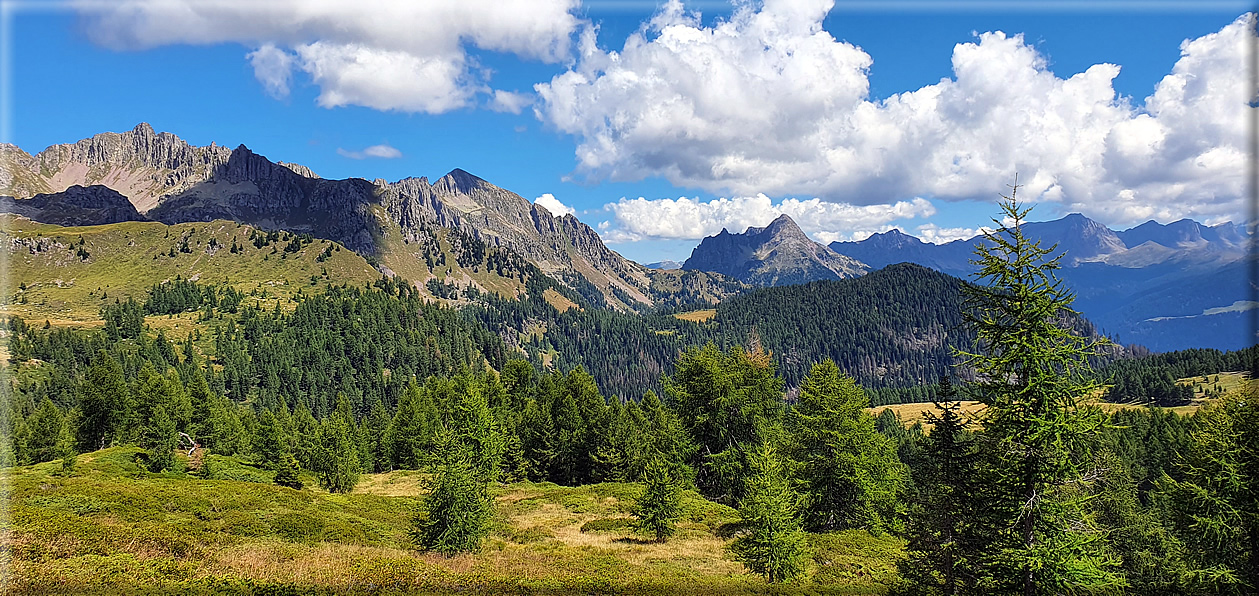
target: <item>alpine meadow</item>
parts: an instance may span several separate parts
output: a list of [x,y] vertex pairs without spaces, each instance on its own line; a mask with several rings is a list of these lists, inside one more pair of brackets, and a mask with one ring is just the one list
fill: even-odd
[[1121,4],[1074,14],[1076,8],[767,1],[631,3],[584,0],[361,2],[138,0],[126,3],[5,4],[0,163],[0,592],[17,595],[196,594],[863,594],[893,596],[1244,595],[1259,593],[1259,307],[1252,145],[1258,102],[1255,15],[1217,3],[1147,14]]

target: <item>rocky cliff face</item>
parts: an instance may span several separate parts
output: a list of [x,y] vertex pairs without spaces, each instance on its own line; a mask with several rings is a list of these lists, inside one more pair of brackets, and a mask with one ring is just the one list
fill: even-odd
[[718,235],[705,238],[683,265],[686,270],[712,271],[733,277],[748,284],[766,286],[797,284],[816,280],[848,278],[863,275],[870,268],[857,260],[836,253],[830,249],[809,239],[790,217],[784,214],[764,228],[750,228],[742,234],[732,234],[724,230]]
[[[0,146],[0,192],[21,199],[82,184],[104,185],[128,198],[138,212],[165,223],[227,219],[271,229],[287,229],[335,240],[364,255],[380,255],[384,227],[396,225],[405,237],[417,238],[424,226],[457,229],[491,246],[512,250],[571,287],[592,285],[611,306],[633,308],[654,304],[662,294],[652,282],[659,273],[627,260],[605,246],[595,231],[569,214],[559,218],[518,195],[458,169],[431,183],[425,178],[409,178],[392,183],[359,179],[331,180],[318,177],[308,167],[284,162],[273,162],[242,145],[232,150],[215,145],[195,147],[169,133],[155,133],[149,125],[143,123],[125,133],[102,133],[76,143],[51,146],[34,157],[11,145]],[[728,282],[703,275],[697,295],[723,295]]]
[[86,187],[74,185],[61,192],[55,193],[39,194],[27,199],[14,199],[10,197],[0,197],[0,212],[13,213],[40,222],[63,226],[78,226],[99,225],[131,221],[142,221],[146,220],[123,195],[104,186],[97,185]]

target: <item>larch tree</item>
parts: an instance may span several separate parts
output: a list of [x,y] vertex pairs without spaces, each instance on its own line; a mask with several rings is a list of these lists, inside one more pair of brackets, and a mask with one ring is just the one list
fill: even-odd
[[1071,328],[1073,294],[1054,275],[1063,256],[1024,235],[1022,227],[1030,210],[1017,202],[1017,184],[1000,205],[1004,221],[993,220],[1001,229],[987,233],[976,249],[974,284],[964,286],[965,320],[978,339],[976,352],[961,352],[965,365],[974,371],[977,379],[968,386],[969,394],[985,405],[981,420],[985,446],[991,458],[991,472],[987,480],[1000,496],[991,504],[997,517],[991,531],[995,552],[987,561],[988,590],[1029,596],[1106,589],[1123,584],[1112,571],[1115,562],[1103,551],[1103,535],[1083,507],[1096,473],[1088,469],[1090,437],[1099,431],[1102,421],[1095,411],[1081,404],[1100,390],[1088,362],[1106,342],[1079,336]]
[[663,542],[675,533],[677,521],[681,516],[681,487],[670,466],[663,456],[658,454],[648,463],[643,479],[644,488],[636,501],[632,514],[635,519],[635,526],[639,531],[652,534],[657,542]]
[[793,488],[781,457],[771,445],[764,445],[751,453],[748,460],[750,475],[746,480],[746,495],[740,504],[739,513],[744,528],[742,534],[727,547],[746,568],[765,577],[769,582],[774,583],[790,580],[803,574],[808,556],[808,539],[801,526],[798,516],[800,496]]

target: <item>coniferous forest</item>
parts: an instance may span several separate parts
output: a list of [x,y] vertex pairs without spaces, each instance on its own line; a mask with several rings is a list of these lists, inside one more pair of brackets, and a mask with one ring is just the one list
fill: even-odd
[[[543,517],[523,528],[504,521],[508,515],[587,511],[570,491],[555,505],[504,498],[505,487],[585,491],[625,504],[619,515],[584,522],[581,533],[618,531],[645,556],[706,532],[716,555],[783,589],[843,592],[856,586],[898,594],[1252,594],[1259,585],[1259,406],[1252,391],[1223,391],[1218,375],[1254,369],[1254,353],[1201,350],[1142,356],[1109,343],[1071,310],[1072,293],[1053,276],[1061,256],[1021,235],[1027,210],[1012,198],[1001,207],[1014,224],[994,233],[976,256],[977,274],[969,283],[913,265],[892,266],[856,280],[759,290],[725,300],[707,322],[674,318],[684,307],[637,316],[593,307],[586,298],[540,275],[530,275],[521,300],[475,295],[459,310],[428,302],[408,283],[389,277],[365,286],[336,285],[269,308],[234,289],[180,279],[153,286],[145,301],[116,300],[101,309],[102,328],[72,329],[13,318],[5,322],[9,348],[0,461],[24,491],[10,521],[22,536],[6,554],[20,570],[70,553],[110,555],[119,519],[147,528],[231,528],[232,540],[202,536],[151,544],[152,557],[182,570],[211,544],[274,533],[289,542],[379,545],[447,557],[557,539]],[[336,527],[337,514],[285,510],[265,519],[210,496],[197,514],[180,518],[196,482],[284,487],[281,496],[318,494],[347,499],[384,478],[404,478],[411,504],[400,509],[384,495],[357,502],[367,520]],[[534,591],[538,586],[482,577],[450,579],[412,561],[400,572],[374,568],[348,589]],[[72,492],[109,478],[121,495],[140,483],[166,492],[167,512],[136,513],[110,494]],[[545,584],[545,590],[688,592],[685,576],[660,583]],[[195,312],[197,327],[175,338],[150,321]],[[934,401],[920,422],[871,406]],[[221,585],[244,591],[288,588],[230,576]],[[549,289],[584,307],[558,311],[542,298]],[[65,489],[22,484],[39,471]],[[66,521],[87,519],[97,535],[66,530]],[[858,555],[883,562],[883,572],[850,563]],[[615,575],[615,563],[604,561],[586,576]],[[533,337],[507,332],[532,326],[551,331]],[[1204,401],[1191,415],[1167,408]],[[210,582],[178,589],[214,591]]]

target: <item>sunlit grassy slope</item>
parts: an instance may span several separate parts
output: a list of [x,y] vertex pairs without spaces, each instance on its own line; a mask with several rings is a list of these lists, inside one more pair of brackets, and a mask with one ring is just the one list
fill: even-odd
[[[1245,391],[1259,389],[1259,382],[1250,379],[1248,373],[1240,372],[1223,372],[1216,374],[1178,379],[1177,384],[1192,386],[1196,397],[1187,405],[1177,406],[1169,409],[1183,415],[1190,415],[1205,405],[1219,399],[1204,397],[1205,391],[1219,389],[1220,397]],[[939,410],[931,403],[910,403],[879,406],[868,410],[876,417],[885,410],[892,409],[906,426],[925,421],[927,413],[941,414]],[[977,419],[983,407],[981,403],[974,401],[963,401],[961,410],[964,417],[972,421]],[[1098,401],[1094,404],[1108,412],[1126,409],[1147,407],[1140,404],[1123,404],[1103,402]]]
[[[30,320],[79,325],[99,324],[99,310],[102,305],[131,297],[143,302],[151,285],[179,277],[217,284],[229,284],[265,305],[283,302],[298,291],[316,292],[331,283],[360,284],[378,279],[381,275],[360,256],[325,240],[315,239],[294,253],[284,250],[294,236],[286,235],[259,248],[250,239],[251,227],[228,221],[168,225],[152,222],[133,222],[87,227],[61,227],[38,223],[8,215],[0,215],[0,249],[6,252],[8,268],[2,287],[0,315],[16,314]],[[230,250],[234,243],[239,248],[235,254]]]
[[135,461],[141,450],[123,447],[80,455],[73,476],[59,477],[60,461],[6,470],[1,477],[11,508],[1,551],[8,559],[7,594],[109,593],[335,593],[358,590],[415,593],[460,592],[542,594],[610,593],[725,594],[762,593],[882,593],[903,550],[901,541],[857,531],[813,537],[814,554],[810,579],[778,588],[747,572],[723,551],[737,520],[736,511],[687,492],[678,536],[660,545],[632,532],[626,523],[638,485],[612,483],[573,488],[545,484],[517,483],[496,487],[497,513],[494,530],[481,553],[448,558],[416,551],[408,538],[409,521],[423,493],[421,473],[410,471],[365,476],[353,494],[333,495],[314,488],[293,490],[270,484],[271,474],[230,457],[212,456],[212,480],[180,473],[147,474]]

